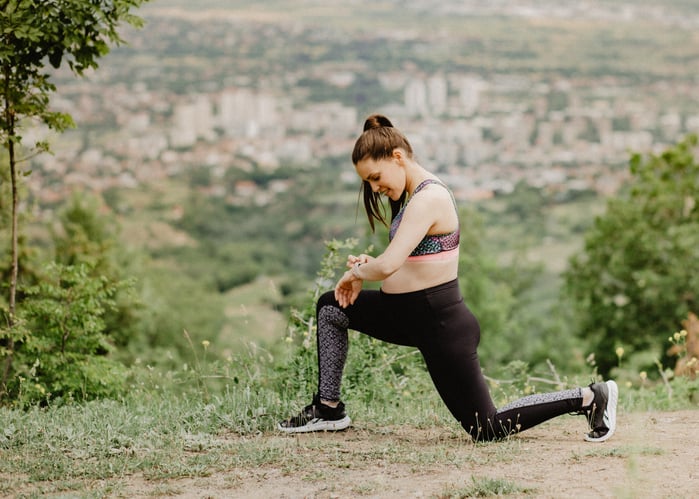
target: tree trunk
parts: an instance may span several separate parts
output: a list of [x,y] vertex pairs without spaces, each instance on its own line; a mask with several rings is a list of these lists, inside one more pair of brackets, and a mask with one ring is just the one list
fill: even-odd
[[16,291],[18,276],[18,210],[19,206],[18,181],[16,167],[14,131],[15,133],[15,118],[14,111],[11,106],[9,90],[10,71],[5,68],[5,87],[4,91],[5,121],[7,136],[7,145],[11,178],[12,203],[11,226],[11,271],[9,292],[8,329],[9,334],[7,348],[8,352],[4,362],[3,371],[0,386],[0,396],[6,392],[7,383],[13,360],[14,346],[13,330],[15,323]]

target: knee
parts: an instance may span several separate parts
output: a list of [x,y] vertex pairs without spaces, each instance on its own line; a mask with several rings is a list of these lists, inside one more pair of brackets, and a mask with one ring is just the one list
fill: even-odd
[[349,319],[337,302],[333,299],[332,301],[325,301],[322,296],[317,305],[317,321],[319,330],[329,328],[339,330],[347,329],[349,325]]
[[340,308],[338,303],[334,296],[334,291],[328,291],[321,295],[316,304],[316,314],[318,314],[323,307],[327,306],[334,306]]

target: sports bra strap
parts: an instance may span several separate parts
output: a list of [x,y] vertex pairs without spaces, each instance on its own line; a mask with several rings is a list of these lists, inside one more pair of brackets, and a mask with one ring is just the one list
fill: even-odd
[[[458,248],[460,236],[460,229],[458,226],[456,230],[450,233],[434,235],[426,235],[413,251],[410,256],[420,256],[436,254]],[[458,217],[458,209],[455,198],[447,186],[438,180],[434,179],[426,179],[417,186],[406,203],[396,216],[392,221],[389,232],[389,241],[392,240],[402,220],[403,213],[413,196],[429,184],[438,184],[445,188],[450,194]]]

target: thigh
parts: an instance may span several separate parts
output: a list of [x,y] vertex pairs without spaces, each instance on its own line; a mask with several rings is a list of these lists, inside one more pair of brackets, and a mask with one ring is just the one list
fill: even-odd
[[317,309],[329,305],[339,308],[349,319],[349,328],[377,339],[391,343],[406,346],[417,346],[412,328],[407,329],[404,319],[392,300],[385,300],[385,294],[377,290],[362,290],[354,303],[346,308],[342,308],[334,297],[334,293],[330,291],[326,293],[318,300]]

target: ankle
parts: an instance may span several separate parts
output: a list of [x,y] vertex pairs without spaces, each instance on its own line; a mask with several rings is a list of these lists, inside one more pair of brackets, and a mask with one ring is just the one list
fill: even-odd
[[594,400],[594,393],[589,387],[586,387],[582,388],[582,407],[585,408],[591,406]]
[[339,401],[332,401],[326,400],[321,398],[320,400],[321,404],[325,405],[332,408],[337,408]]

